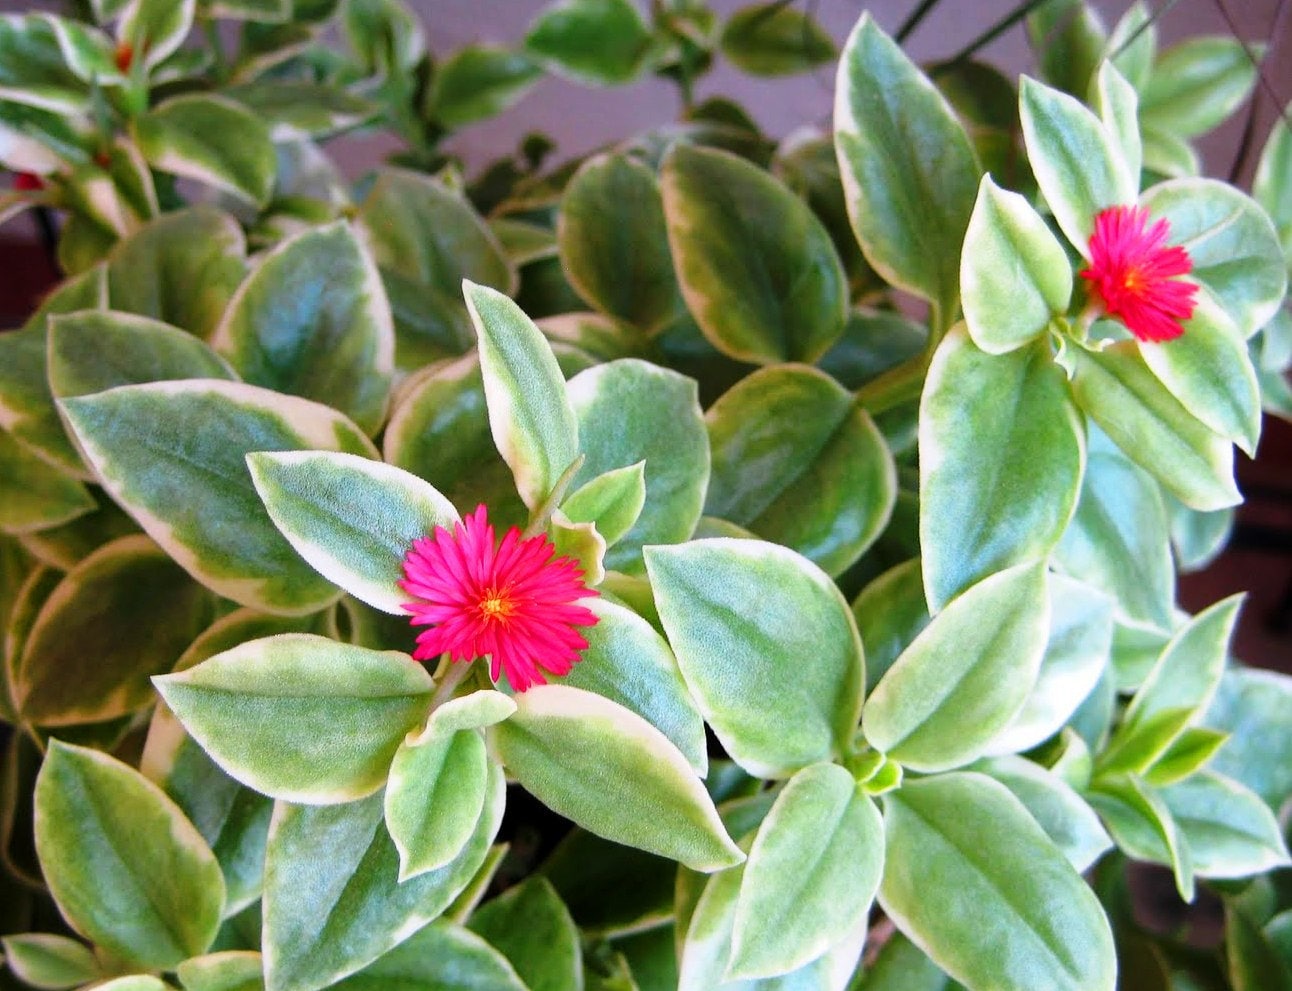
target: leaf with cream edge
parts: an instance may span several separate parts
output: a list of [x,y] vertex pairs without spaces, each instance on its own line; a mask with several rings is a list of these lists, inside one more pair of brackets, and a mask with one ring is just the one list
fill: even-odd
[[114,499],[192,576],[223,596],[269,613],[298,614],[313,612],[333,601],[340,593],[297,555],[264,511],[244,462],[245,455],[254,451],[310,449],[340,450],[375,458],[377,452],[359,429],[342,415],[323,405],[244,384],[213,380],[188,380],[119,387],[97,395],[63,400],[61,406],[89,461]]
[[866,12],[852,31],[839,64],[834,111],[835,142],[849,218],[867,260],[885,280],[937,305],[937,332],[951,324],[958,301],[960,248],[973,206],[981,171],[972,147],[952,108],[928,79]]
[[170,969],[183,960],[206,951],[217,933],[225,892],[219,866],[206,843],[171,800],[157,787],[130,767],[102,753],[53,740],[34,789],[36,846],[47,883],[62,913],[77,930],[115,957],[147,968]]
[[997,187],[990,175],[984,175],[966,233],[960,264],[961,295],[968,333],[976,345],[988,354],[1002,354],[1027,343],[1043,332],[1055,316],[1066,312],[1072,293],[1072,270],[1064,248],[1023,196]]
[[264,991],[262,973],[263,965],[260,953],[254,951],[226,950],[192,958],[180,964],[176,970],[180,983],[186,991]]
[[925,590],[930,609],[934,614],[972,585],[1008,567],[1046,558],[1058,542],[1076,509],[1086,457],[1084,424],[1070,397],[1067,383],[1044,340],[994,357],[978,350],[961,323],[948,333],[933,356],[921,399],[918,432],[920,465],[919,522]]
[[468,924],[471,931],[481,936],[507,958],[530,991],[583,991],[584,967],[580,933],[567,908],[548,880],[540,875],[533,875],[487,902],[474,913]]
[[865,675],[862,647],[850,610],[834,582],[810,561],[786,548],[756,540],[716,538],[646,549],[646,564],[660,617],[684,676],[702,714],[735,762],[757,777],[786,777],[803,767],[849,750],[860,714]]
[[11,535],[48,529],[68,523],[93,511],[97,505],[89,491],[82,483],[55,470],[12,437],[8,431],[0,429],[0,531]]
[[145,65],[151,69],[162,62],[180,46],[192,26],[196,10],[196,0],[126,0],[121,9],[118,37],[131,46],[134,56],[143,59]]
[[[1118,64],[1113,60],[1104,60],[1092,82],[1089,101],[1112,138],[1115,149],[1119,152],[1127,174],[1137,181],[1142,169],[1143,150],[1138,115],[1138,90],[1118,70]],[[1127,49],[1124,42],[1112,41],[1110,51],[1126,53]]]
[[263,256],[233,297],[211,341],[248,383],[321,402],[347,415],[369,435],[375,434],[385,419],[394,366],[394,331],[389,305],[377,268],[350,226],[340,221],[290,237]]
[[995,736],[1014,718],[1034,685],[1050,628],[1050,610],[1044,561],[1012,567],[982,580],[952,601],[910,644],[870,694],[863,715],[863,730],[870,745],[912,770],[927,772],[948,770],[968,763],[984,753]]
[[844,768],[834,764],[822,763],[809,766],[790,779],[761,825],[746,862],[735,915],[729,975],[739,978],[761,978],[786,973],[810,963],[864,924],[883,871],[883,823],[877,808]]
[[612,545],[630,531],[642,512],[646,497],[644,461],[639,461],[631,465],[606,471],[580,486],[562,502],[560,509],[571,522],[592,522],[608,545]]
[[[676,860],[698,871],[714,872],[741,862],[744,857],[726,834],[712,802],[684,756],[660,731],[623,706],[590,692],[561,685],[543,685],[516,696],[517,712],[488,731],[491,748],[515,777],[542,802],[589,831],[614,841]],[[572,765],[566,757],[578,752],[583,759]]]
[[441,915],[472,880],[485,861],[501,823],[506,797],[505,777],[497,765],[490,763],[486,802],[475,830],[461,853],[447,865],[402,883],[398,881],[399,855],[384,826],[382,795],[374,795],[356,802],[325,807],[278,804],[271,824],[265,874],[263,946],[266,991],[317,991],[368,966]]
[[297,451],[247,454],[247,463],[255,488],[275,525],[300,555],[324,577],[375,608],[394,615],[407,615],[402,606],[411,597],[397,585],[403,578],[403,559],[415,540],[432,535],[438,526],[451,530],[460,517],[454,508],[432,485],[396,467],[351,454]]
[[33,987],[56,989],[89,983],[101,978],[104,972],[91,949],[78,941],[62,935],[39,933],[25,933],[0,937],[7,966],[18,979]]
[[[333,804],[361,798],[380,788],[402,739],[425,719],[434,685],[427,673],[404,653],[373,651],[315,635],[289,633],[246,642],[183,672],[154,678],[155,687],[186,729],[230,776],[271,797],[304,804]],[[262,715],[254,721],[246,717],[252,710]]]
[[888,916],[946,972],[970,988],[997,991],[1035,991],[1039,986],[1058,991],[1114,991],[1118,969],[1110,925],[1094,894],[1017,799],[1003,785],[978,773],[953,773],[909,782],[884,796],[885,866],[878,899]]
[[539,506],[579,453],[578,428],[562,376],[547,340],[515,303],[496,290],[464,281],[463,291],[478,337],[479,354],[492,435],[497,449],[511,469],[521,498],[532,511]]
[[533,991],[520,978],[505,956],[484,939],[444,917],[433,922],[356,973],[333,986],[332,991],[393,991],[400,988],[409,991]]

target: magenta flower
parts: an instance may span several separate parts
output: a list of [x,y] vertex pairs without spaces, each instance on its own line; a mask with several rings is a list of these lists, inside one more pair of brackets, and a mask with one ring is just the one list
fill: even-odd
[[1164,218],[1149,226],[1147,208],[1116,206],[1101,211],[1095,219],[1095,227],[1089,243],[1090,265],[1078,274],[1090,281],[1107,314],[1119,319],[1135,337],[1144,342],[1164,342],[1179,337],[1184,331],[1181,321],[1191,318],[1196,304],[1197,284],[1175,279],[1192,271],[1192,262],[1184,247],[1166,245],[1170,227]]
[[411,624],[431,627],[418,635],[414,658],[426,661],[448,651],[453,661],[466,661],[489,655],[491,677],[496,683],[501,670],[514,690],[521,693],[534,684],[545,684],[544,671],[557,676],[567,674],[588,644],[575,627],[596,625],[598,618],[588,608],[573,603],[599,594],[583,585],[583,571],[568,557],[554,558],[555,548],[544,534],[522,540],[519,528],[511,527],[498,544],[482,504],[462,522],[455,524],[452,533],[438,526],[432,536],[415,540],[403,562],[405,578],[398,584],[416,600],[403,606],[412,614]]

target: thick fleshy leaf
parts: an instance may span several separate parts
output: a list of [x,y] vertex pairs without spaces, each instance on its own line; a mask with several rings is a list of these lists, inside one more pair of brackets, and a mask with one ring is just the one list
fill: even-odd
[[1232,508],[1204,512],[1190,509],[1164,492],[1166,500],[1172,546],[1177,568],[1183,573],[1201,570],[1213,561],[1227,547],[1234,528],[1237,512]]
[[0,100],[10,101],[60,114],[73,114],[84,110],[88,101],[86,87],[65,62],[54,23],[36,14],[21,16],[14,12],[0,18]]
[[1124,158],[1105,124],[1078,100],[1025,76],[1020,87],[1020,117],[1030,165],[1045,199],[1064,234],[1083,256],[1089,257],[1089,240],[1097,214],[1109,207],[1134,203],[1138,189],[1138,176],[1131,176]]
[[402,606],[410,597],[397,584],[404,576],[403,561],[414,540],[432,535],[437,527],[450,528],[460,518],[451,504],[431,485],[396,467],[354,455],[328,452],[249,453],[247,463],[254,485],[275,525],[300,555],[322,575],[373,607],[394,615],[407,615]]
[[579,452],[578,425],[559,368],[543,335],[515,303],[496,290],[465,282],[466,301],[479,339],[480,362],[491,430],[496,447],[513,472],[519,493],[531,511],[542,504]]
[[1044,78],[1065,91],[1083,97],[1088,89],[1089,81],[1108,48],[1107,34],[1098,12],[1082,0],[1050,0],[1033,8],[1027,19],[1029,41],[1039,63]]
[[569,832],[540,868],[540,873],[550,881],[567,905],[574,920],[589,935],[611,935],[633,932],[664,924],[673,917],[677,869],[675,864],[659,856],[611,842],[586,831],[577,829]]
[[1033,991],[1040,986],[1062,991],[1112,991],[1116,982],[1116,959],[1110,926],[1094,894],[1017,799],[1002,785],[982,775],[958,773],[910,782],[883,797],[887,856],[879,898],[884,909],[902,931],[918,942],[940,967],[970,988],[991,988],[995,991]]
[[1120,154],[1127,173],[1138,182],[1142,167],[1143,147],[1138,114],[1138,96],[1136,88],[1119,71],[1113,61],[1104,60],[1091,86],[1090,101],[1092,107],[1098,114]]
[[449,128],[455,128],[499,114],[520,99],[542,76],[542,71],[533,61],[522,53],[495,46],[472,44],[458,49],[436,67],[427,99],[427,106],[434,118]]
[[108,544],[81,561],[60,583],[38,613],[25,642],[15,673],[16,702],[25,720],[40,726],[65,726],[99,722],[132,712],[154,701],[149,676],[169,671],[192,639],[207,625],[212,615],[213,599],[146,536],[134,534]]
[[188,380],[119,387],[93,396],[64,400],[61,405],[88,458],[109,492],[186,571],[220,594],[264,611],[292,614],[314,612],[337,597],[336,589],[299,558],[265,513],[244,462],[245,454],[261,450],[338,449],[375,457],[371,444],[346,417],[318,404],[247,385],[215,380]]
[[669,241],[681,289],[692,316],[712,345],[732,358],[760,364],[794,361],[812,362],[826,352],[842,332],[846,317],[848,294],[846,276],[828,233],[807,205],[770,174],[731,153],[679,143],[674,145],[662,165],[661,184]]
[[701,712],[734,760],[758,777],[785,777],[804,766],[826,760],[850,746],[860,709],[865,676],[861,642],[847,606],[834,583],[821,570],[790,550],[759,541],[719,538],[648,548],[645,561],[659,614],[684,676]]
[[377,112],[376,105],[337,86],[317,83],[263,80],[227,89],[225,93],[269,124],[271,136],[276,143],[307,138],[321,140],[361,124]]
[[1069,351],[1074,374],[1072,388],[1077,403],[1108,435],[1129,458],[1144,468],[1186,505],[1199,510],[1214,510],[1237,504],[1242,500],[1233,480],[1233,446],[1190,414],[1145,366],[1133,341],[1115,344],[1098,354],[1078,347]]
[[1286,676],[1272,672],[1232,667],[1222,676],[1219,688],[1205,716],[1205,726],[1230,733],[1229,739],[1211,763],[1211,769],[1243,783],[1259,795],[1272,809],[1280,809],[1292,791],[1292,683]]
[[1018,713],[1035,683],[1050,627],[1050,611],[1044,563],[1019,565],[986,578],[952,601],[901,655],[868,697],[862,726],[869,744],[903,765],[919,771],[947,770],[967,763],[984,753],[991,741]]
[[1192,902],[1195,892],[1195,875],[1190,848],[1159,792],[1147,785],[1137,774],[1126,774],[1101,779],[1085,797],[1101,816],[1110,834],[1120,849],[1134,859],[1155,862],[1171,868],[1178,893],[1185,902]]
[[644,460],[631,465],[606,471],[582,485],[563,501],[560,508],[562,513],[573,522],[593,522],[607,545],[611,545],[621,539],[632,529],[644,507],[646,495]]
[[1203,771],[1162,790],[1161,795],[1189,846],[1197,876],[1213,878],[1236,878],[1261,874],[1289,864],[1288,851],[1277,821],[1271,811],[1256,795],[1240,784],[1211,771]]
[[833,61],[836,55],[835,45],[829,33],[807,12],[775,2],[760,2],[738,9],[725,21],[719,40],[720,50],[731,62],[744,71],[756,76],[779,76],[808,71],[815,66]]
[[1259,54],[1251,53],[1246,44],[1236,37],[1220,35],[1191,38],[1167,50],[1156,61],[1143,92],[1141,112],[1147,124],[1185,138],[1200,136],[1220,124],[1244,103],[1253,90],[1258,74]]
[[1086,584],[1058,574],[1051,574],[1048,579],[1051,615],[1049,636],[1036,681],[1023,706],[1006,727],[993,739],[985,752],[989,755],[1020,753],[1041,743],[1061,729],[1085,699],[1089,697],[1109,663],[1113,631],[1113,603],[1109,597]]
[[1084,426],[1070,399],[1064,375],[1054,363],[1045,341],[995,357],[980,351],[961,326],[947,335],[935,353],[921,399],[919,426],[920,488],[920,540],[926,593],[931,610],[935,613],[968,587],[1002,569],[1029,561],[1044,560],[1060,539],[1076,507],[1085,463]]
[[468,927],[507,957],[529,991],[570,991],[581,987],[583,965],[579,931],[564,904],[548,880],[541,876],[533,876],[485,904],[471,918]]
[[1273,125],[1262,152],[1252,184],[1253,196],[1273,221],[1287,261],[1292,268],[1292,177],[1292,126],[1283,117]]
[[461,853],[450,864],[402,883],[398,881],[399,855],[385,828],[381,795],[342,805],[317,807],[278,804],[271,826],[265,876],[263,947],[267,991],[315,991],[365,968],[439,916],[471,880],[484,861],[501,822],[506,792],[502,771],[492,764],[487,797],[477,828]]
[[589,646],[581,653],[581,660],[561,682],[565,685],[590,691],[616,702],[645,719],[666,736],[686,758],[697,774],[705,775],[708,764],[703,720],[681,674],[677,661],[665,640],[648,622],[629,609],[603,598],[583,603],[599,618],[597,624],[581,630]]
[[878,683],[900,655],[931,620],[924,595],[920,560],[912,559],[890,569],[869,583],[852,603],[852,609],[864,647],[867,677],[872,683]]
[[236,380],[236,375],[220,357],[193,335],[151,318],[120,312],[97,310],[52,317],[49,325],[48,376],[51,393],[59,399],[88,395],[121,385],[194,378],[218,378]]
[[947,101],[868,14],[863,14],[847,43],[839,66],[834,114],[835,140],[849,216],[868,261],[886,281],[937,304],[940,327],[950,326],[958,298],[960,246],[969,221],[981,173],[970,142]]
[[261,954],[254,951],[231,950],[207,954],[184,961],[177,969],[177,975],[185,991],[264,991]]
[[68,523],[93,511],[97,504],[88,489],[80,482],[56,470],[12,437],[8,431],[0,429],[0,531],[9,534],[19,534],[47,529]]
[[117,957],[145,967],[168,968],[207,949],[216,933],[224,900],[224,886],[217,861],[203,839],[164,792],[133,769],[100,752],[52,741],[35,788],[36,843],[46,881],[62,913],[80,933]]
[[1250,455],[1254,454],[1261,428],[1261,396],[1257,376],[1244,341],[1233,323],[1207,293],[1198,298],[1192,318],[1183,322],[1185,333],[1178,339],[1163,345],[1141,343],[1138,348],[1145,363],[1157,378],[1184,407],[1213,431],[1236,442]]
[[[681,752],[658,730],[623,706],[590,692],[561,685],[536,686],[516,698],[517,713],[489,730],[491,746],[524,787],[548,806],[592,832],[612,840],[677,860],[697,870],[718,871],[744,859],[727,835],[707,794]],[[582,755],[579,763],[571,764],[567,758],[572,752]]]
[[1249,338],[1274,317],[1287,286],[1287,271],[1277,233],[1268,215],[1251,199],[1232,186],[1212,179],[1180,179],[1161,183],[1146,192],[1141,201],[1155,218],[1167,219],[1170,229],[1168,244],[1185,246],[1194,265],[1188,276],[1204,286],[1215,296],[1244,337]]
[[178,48],[188,33],[193,23],[197,0],[127,0],[122,6],[118,26],[118,37],[132,46],[134,57],[143,59],[145,65],[151,68],[157,65]]
[[961,296],[969,335],[978,347],[989,354],[1002,354],[1032,340],[1045,330],[1054,316],[1065,313],[1072,293],[1072,270],[1063,247],[1023,196],[999,188],[989,176],[984,175],[965,237],[960,270]]
[[61,935],[38,933],[27,933],[4,936],[0,941],[3,945],[5,961],[10,971],[26,984],[36,988],[49,989],[68,988],[94,981],[102,976],[102,969],[90,948],[75,940]]
[[1205,728],[1191,727],[1186,729],[1154,763],[1145,774],[1145,782],[1156,787],[1163,787],[1183,781],[1207,765],[1228,740],[1228,734]]
[[241,227],[233,217],[206,205],[165,214],[114,247],[108,265],[110,308],[151,317],[189,331],[205,339],[214,330],[246,271],[246,243]]
[[553,71],[579,81],[596,85],[619,84],[631,81],[640,71],[651,41],[650,33],[633,0],[559,0],[546,6],[530,27],[525,40],[525,49]]
[[449,863],[458,855],[469,840],[484,807],[488,780],[488,768],[483,736],[473,729],[438,733],[430,728],[414,739],[402,741],[390,765],[384,808],[385,822],[400,855],[399,881],[403,882]]
[[727,972],[736,977],[753,978],[774,976],[794,970],[821,956],[865,922],[883,871],[883,822],[873,802],[859,789],[845,768],[823,762],[807,767],[790,779],[760,827],[744,869],[732,935],[732,955]]
[[706,514],[732,522],[768,540],[791,547],[833,575],[843,572],[874,540],[889,520],[897,488],[896,472],[887,446],[868,414],[854,404],[852,395],[823,373],[803,366],[781,366],[759,370],[741,381],[711,406],[706,415],[713,461],[712,474],[705,505]]
[[659,184],[652,169],[625,155],[600,155],[585,161],[564,189],[558,216],[557,239],[565,274],[577,292],[600,311],[652,333],[674,322],[684,309],[673,268]]
[[1024,806],[1078,873],[1085,873],[1113,844],[1094,811],[1071,787],[1055,774],[1024,758],[1015,756],[1002,756],[979,762],[972,769],[985,774],[1002,783]]
[[[134,122],[134,138],[148,163],[157,170],[201,182],[260,206],[267,203],[273,191],[276,161],[268,125],[262,118],[240,104],[225,97],[203,94],[190,94],[171,98]],[[150,3],[159,3],[163,0],[143,0]]]
[[[349,801],[380,789],[401,739],[425,717],[433,684],[423,669],[401,653],[368,650],[314,635],[289,633],[244,643],[183,672],[153,679],[157,689],[187,730],[228,774],[258,791],[288,801],[323,805]],[[263,713],[262,719],[248,721],[247,711]]]
[[264,256],[236,293],[211,341],[249,383],[324,403],[345,414],[371,436],[384,420],[394,365],[394,334],[389,307],[377,269],[348,225],[339,222],[292,237]]
[[359,972],[332,986],[335,991],[392,991],[397,988],[412,991],[447,991],[460,988],[464,991],[532,991],[520,978],[506,958],[483,939],[466,929],[442,919],[430,924]]
[[709,445],[694,380],[676,372],[636,359],[620,359],[585,370],[569,381],[568,395],[578,423],[578,447],[587,459],[573,483],[578,487],[608,471],[644,462],[646,501],[633,527],[606,553],[605,567],[638,575],[643,569],[641,554],[644,545],[677,543],[690,537],[701,516],[710,469]]

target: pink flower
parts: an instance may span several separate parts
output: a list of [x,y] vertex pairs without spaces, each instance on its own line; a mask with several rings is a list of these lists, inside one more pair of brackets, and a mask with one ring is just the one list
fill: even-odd
[[1107,314],[1116,317],[1140,340],[1146,342],[1164,342],[1180,336],[1184,330],[1181,321],[1192,318],[1198,285],[1175,279],[1192,271],[1191,258],[1183,247],[1166,245],[1170,227],[1164,218],[1149,226],[1147,208],[1116,206],[1103,210],[1095,219],[1095,227],[1089,243],[1091,264],[1078,274],[1090,281]]
[[583,571],[568,557],[554,558],[555,546],[543,535],[521,540],[519,528],[511,527],[498,545],[482,504],[462,522],[455,524],[452,533],[438,526],[432,536],[415,540],[403,562],[405,578],[398,584],[416,600],[403,606],[412,614],[411,624],[431,627],[418,635],[414,658],[428,660],[448,651],[455,662],[490,655],[490,675],[496,683],[502,670],[515,692],[546,681],[542,672],[566,675],[589,643],[574,628],[595,625],[599,620],[589,609],[572,603],[599,594],[583,585]]

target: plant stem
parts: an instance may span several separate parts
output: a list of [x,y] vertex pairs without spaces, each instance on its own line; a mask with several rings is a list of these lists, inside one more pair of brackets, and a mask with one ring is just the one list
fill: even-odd
[[937,68],[941,70],[957,65],[969,59],[980,49],[989,44],[1025,18],[1037,7],[1047,0],[1025,0],[1009,14],[990,27],[953,56]]
[[462,663],[450,663],[448,670],[443,676],[432,698],[429,711],[433,712],[450,699],[456,689],[471,671],[475,661]]
[[900,26],[894,34],[894,40],[900,45],[913,33],[926,16],[941,0],[922,0]]

